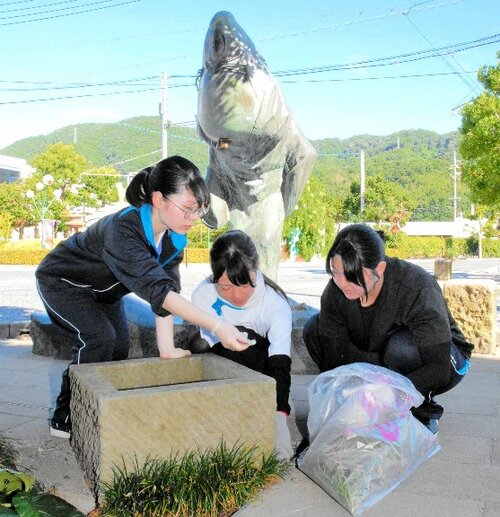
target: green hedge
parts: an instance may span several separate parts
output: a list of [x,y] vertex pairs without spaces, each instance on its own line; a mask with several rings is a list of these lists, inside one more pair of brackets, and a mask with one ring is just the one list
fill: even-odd
[[[38,265],[45,256],[50,250],[37,249],[35,250],[31,249],[5,250],[0,249],[0,264],[9,265]],[[192,263],[207,263],[209,259],[208,254],[209,250],[205,248],[189,248],[185,250],[183,262]]]
[[20,249],[16,250],[12,249],[5,250],[0,249],[0,264],[9,265],[38,265],[45,256],[50,250],[38,249]]
[[[393,235],[388,236],[386,245],[387,255],[405,259],[410,258],[417,259],[432,258],[455,258],[478,257],[478,242],[477,238],[469,238],[435,237],[409,236],[402,233],[398,233]],[[500,257],[500,240],[496,239],[482,239],[482,254],[483,258],[496,258]]]
[[[423,258],[461,258],[478,256],[478,244],[477,239],[467,239],[436,237],[425,237],[409,236],[399,233],[388,237],[386,247],[388,255],[405,259],[410,258],[418,259]],[[9,265],[37,265],[50,250],[34,249],[24,249],[12,250],[0,249],[0,264]],[[183,263],[209,263],[209,250],[205,248],[187,248],[184,253]],[[482,244],[483,258],[500,258],[500,239],[483,239]]]
[[185,248],[184,254],[183,263],[209,263],[209,250],[206,248]]

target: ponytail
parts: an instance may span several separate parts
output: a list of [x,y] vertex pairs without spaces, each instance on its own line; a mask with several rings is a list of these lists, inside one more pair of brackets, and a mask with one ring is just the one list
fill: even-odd
[[135,207],[139,207],[146,203],[151,203],[151,194],[149,191],[149,176],[154,167],[147,167],[135,175],[132,179],[126,191],[126,198],[130,205]]

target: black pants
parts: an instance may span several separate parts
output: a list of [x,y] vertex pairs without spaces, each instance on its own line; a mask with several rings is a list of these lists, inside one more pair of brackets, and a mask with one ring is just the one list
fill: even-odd
[[[372,357],[379,354],[370,354],[368,362],[382,366],[401,374],[406,375],[423,365],[418,349],[413,342],[412,336],[408,330],[402,329],[391,336],[388,340],[382,357],[377,360]],[[439,419],[443,413],[443,407],[434,401],[434,396],[448,391],[458,384],[463,378],[466,370],[464,366],[467,360],[455,345],[451,342],[451,353],[450,362],[442,367],[450,369],[450,381],[438,389],[423,389],[421,393],[424,397],[424,401],[421,406],[412,409],[413,416],[425,423],[430,419]],[[320,342],[318,331],[318,314],[308,320],[303,331],[303,338],[310,355],[321,371],[329,370],[325,365],[323,346]]]
[[276,394],[277,410],[290,414],[289,396],[291,380],[290,367],[291,369],[291,360],[289,356],[285,355],[274,355],[269,357],[268,351],[270,344],[268,339],[258,334],[253,330],[240,326],[236,327],[242,332],[246,332],[249,340],[255,340],[256,344],[250,346],[245,350],[241,352],[232,351],[225,348],[219,343],[215,344],[211,349],[213,353],[231,360],[246,367],[264,374],[275,379],[276,383]]
[[[124,308],[121,300],[113,303],[98,303],[89,289],[73,286],[60,280],[60,289],[56,288],[58,284],[53,282],[48,286],[38,279],[37,286],[39,294],[53,324],[65,335],[74,355],[70,365],[77,364],[122,360],[128,358],[129,344],[128,326]],[[70,396],[69,367],[63,372],[61,390],[56,402],[56,406],[52,419],[61,423],[70,423]]]

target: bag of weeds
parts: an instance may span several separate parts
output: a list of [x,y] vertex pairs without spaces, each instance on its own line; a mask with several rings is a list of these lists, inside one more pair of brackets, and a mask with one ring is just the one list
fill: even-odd
[[393,490],[417,468],[440,449],[435,436],[411,414],[410,408],[419,406],[423,401],[423,397],[406,377],[385,368],[365,363],[355,363],[322,373],[309,385],[309,398],[310,412],[308,418],[310,445],[297,459],[297,466],[353,515],[357,517]]

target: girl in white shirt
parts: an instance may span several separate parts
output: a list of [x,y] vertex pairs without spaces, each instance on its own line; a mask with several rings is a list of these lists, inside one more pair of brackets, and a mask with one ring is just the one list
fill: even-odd
[[276,379],[277,427],[276,447],[280,458],[289,459],[293,454],[290,436],[286,421],[290,411],[289,401],[291,360],[290,356],[292,321],[291,309],[284,291],[259,270],[259,260],[256,248],[250,237],[242,231],[232,230],[218,237],[214,242],[210,252],[211,276],[199,284],[192,294],[192,303],[212,315],[220,317],[248,334],[248,339],[255,344],[240,352],[228,350],[222,346],[218,337],[202,327],[200,337],[209,345],[212,352]]

